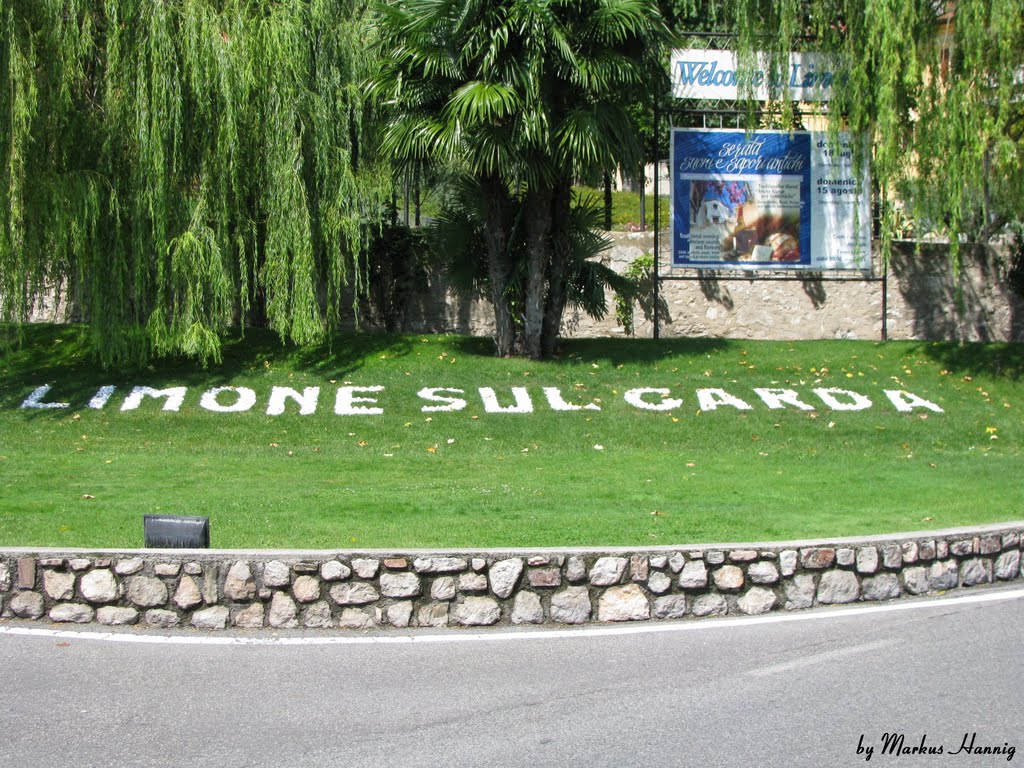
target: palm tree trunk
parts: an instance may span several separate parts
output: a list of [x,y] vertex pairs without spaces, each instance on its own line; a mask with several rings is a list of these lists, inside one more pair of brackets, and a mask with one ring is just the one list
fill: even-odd
[[498,357],[510,357],[516,354],[516,338],[514,317],[511,305],[509,289],[512,277],[512,265],[510,260],[508,243],[511,206],[506,186],[498,176],[492,175],[480,180],[485,220],[485,232],[492,304],[495,316],[495,338]]
[[524,301],[524,341],[526,354],[533,359],[542,358],[542,341],[544,324],[547,275],[551,257],[552,202],[553,190],[546,186],[528,191],[525,202],[525,217],[527,260],[527,276]]
[[550,205],[552,213],[551,240],[551,256],[548,269],[548,290],[545,307],[541,346],[541,355],[546,358],[554,355],[560,333],[562,317],[567,299],[567,270],[571,255],[571,242],[568,230],[571,206],[571,184],[563,179],[555,187]]

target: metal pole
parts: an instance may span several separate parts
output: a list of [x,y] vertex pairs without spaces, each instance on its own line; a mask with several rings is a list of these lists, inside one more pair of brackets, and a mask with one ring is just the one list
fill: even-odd
[[888,341],[887,322],[887,309],[888,303],[887,299],[888,293],[888,260],[884,258],[884,253],[883,256],[882,297],[882,314],[881,337],[883,341]]
[[654,176],[653,185],[654,199],[653,203],[654,213],[654,248],[653,281],[653,337],[656,341],[660,336],[659,290],[660,272],[659,268],[660,252],[660,211],[659,188],[660,162],[659,131],[659,113],[657,96],[655,96],[653,111]]

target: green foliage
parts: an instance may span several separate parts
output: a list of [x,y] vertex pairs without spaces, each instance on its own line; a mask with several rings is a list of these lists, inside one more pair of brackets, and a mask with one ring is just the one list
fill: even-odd
[[216,361],[226,325],[239,321],[265,322],[284,339],[310,344],[341,321],[345,285],[361,290],[367,249],[390,184],[375,168],[371,117],[361,84],[370,64],[366,41],[369,31],[363,6],[349,0],[8,0],[0,14],[0,292],[4,320],[19,321],[47,290],[65,290],[89,325],[97,349],[106,364],[178,352]]
[[[832,130],[849,129],[860,140],[871,165],[871,172],[882,191],[884,207],[902,199],[911,207],[907,213],[922,230],[948,234],[955,253],[962,236],[985,240],[1021,216],[1024,205],[1024,25],[1024,0],[958,0],[951,2],[916,0],[742,0],[734,4],[734,22],[747,63],[755,50],[770,50],[778,66],[789,51],[810,48],[825,52],[845,77],[837,79],[828,112]],[[906,216],[883,210],[883,239],[887,244]]]
[[653,287],[653,279],[654,259],[652,254],[645,254],[634,259],[623,273],[623,277],[627,281],[620,290],[616,291],[615,298],[617,320],[627,336],[634,336],[634,303],[638,298],[642,301],[645,296],[650,293]]
[[[488,296],[492,293],[491,274],[487,265],[485,224],[479,184],[470,176],[462,175],[449,180],[437,218],[426,229],[434,260],[446,273],[449,283],[457,293],[467,296]],[[595,259],[610,246],[612,242],[600,231],[599,220],[602,214],[594,196],[574,193],[565,228],[569,250],[565,280],[567,305],[599,319],[607,313],[606,287],[616,291],[630,291],[629,281]],[[525,303],[525,287],[529,279],[525,217],[529,211],[520,203],[515,203],[511,230],[508,241],[515,269],[506,288],[506,299],[516,318],[521,317]]]
[[[572,182],[611,170],[619,163],[636,168],[643,155],[636,124],[627,107],[629,94],[667,79],[658,65],[657,47],[673,39],[653,0],[559,0],[541,4],[526,0],[396,0],[379,4],[380,68],[373,81],[373,92],[392,109],[383,137],[383,149],[402,171],[427,163],[452,166],[475,178],[481,200],[482,241],[487,255],[487,282],[496,317],[496,342],[499,355],[526,354],[536,358],[552,354],[565,305],[581,292],[568,281],[581,275],[568,267],[573,257],[564,224],[570,220]],[[592,293],[592,280],[583,292]]]
[[370,250],[367,293],[372,315],[386,331],[391,333],[404,331],[406,315],[416,298],[425,295],[429,288],[427,237],[423,230],[414,230],[398,221],[397,211],[392,209],[390,220],[375,238]]

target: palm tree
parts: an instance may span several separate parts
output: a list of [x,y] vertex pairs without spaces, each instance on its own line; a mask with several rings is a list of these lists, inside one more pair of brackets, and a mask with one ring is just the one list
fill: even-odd
[[[378,32],[382,63],[371,89],[391,111],[382,144],[401,172],[415,163],[452,164],[473,177],[479,187],[486,248],[488,283],[496,320],[498,355],[526,354],[535,358],[553,354],[572,277],[572,184],[575,179],[622,164],[633,167],[642,157],[636,127],[625,106],[638,89],[662,87],[663,70],[652,65],[659,46],[673,39],[653,0],[384,0],[379,7]],[[522,249],[512,243],[515,236],[523,237]]]

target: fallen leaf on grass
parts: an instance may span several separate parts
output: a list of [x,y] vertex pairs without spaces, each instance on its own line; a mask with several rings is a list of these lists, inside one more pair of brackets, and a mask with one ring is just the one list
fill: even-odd
[[83,494],[82,499],[89,500],[95,499],[94,495],[87,494]]

